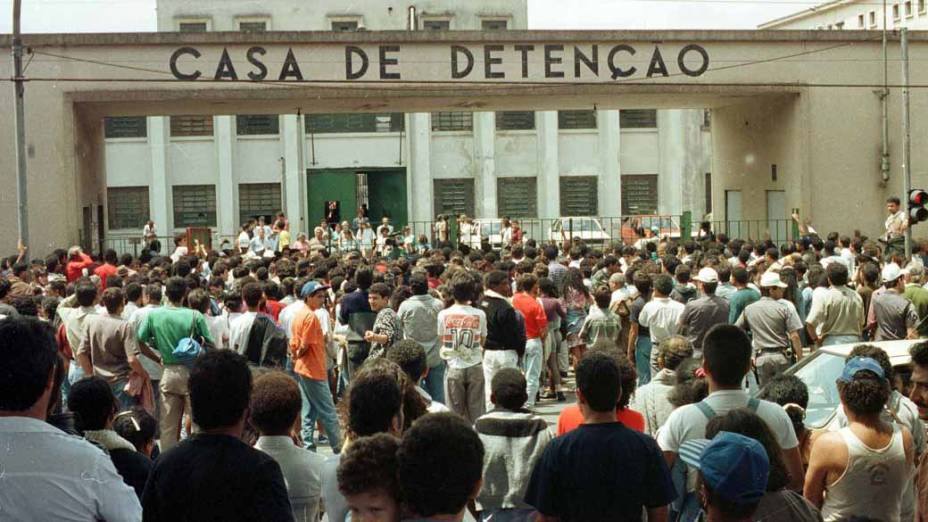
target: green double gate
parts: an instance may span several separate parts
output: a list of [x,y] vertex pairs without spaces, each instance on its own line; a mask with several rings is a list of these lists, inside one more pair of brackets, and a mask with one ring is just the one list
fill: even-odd
[[407,209],[406,169],[376,168],[353,168],[349,169],[309,169],[307,186],[308,194],[308,204],[309,232],[326,218],[327,203],[331,201],[339,201],[340,221],[350,221],[357,215],[359,185],[358,174],[365,174],[367,181],[368,203],[368,215],[372,224],[379,223],[382,217],[389,217],[393,226],[397,228],[405,226],[408,220]]

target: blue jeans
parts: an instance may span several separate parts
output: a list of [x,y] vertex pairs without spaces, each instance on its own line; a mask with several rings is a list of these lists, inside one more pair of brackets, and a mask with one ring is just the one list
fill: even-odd
[[303,399],[302,418],[302,434],[304,446],[309,449],[315,449],[313,438],[316,419],[320,419],[334,453],[339,453],[341,444],[341,438],[337,415],[328,382],[324,380],[316,380],[297,374],[297,381],[300,387]]
[[77,361],[71,361],[69,367],[68,375],[65,378],[62,384],[62,405],[63,409],[67,409],[67,400],[70,390],[72,384],[84,378],[85,375],[80,365]]
[[429,368],[428,374],[421,384],[423,389],[432,397],[433,401],[445,404],[444,382],[447,367],[445,362],[441,361],[435,366]]
[[536,400],[536,395],[540,386],[540,382],[541,370],[543,362],[543,345],[540,338],[536,338],[527,340],[523,360],[523,369],[526,377],[528,399],[525,405],[528,409],[534,407]]
[[860,337],[856,335],[827,335],[824,339],[821,346],[827,346],[841,344],[852,343],[856,343],[861,342]]
[[649,383],[651,379],[651,366],[650,364],[652,345],[650,337],[644,336],[639,336],[636,341],[635,358],[636,371],[638,378],[638,385],[639,387]]
[[125,392],[125,387],[128,381],[126,380],[122,380],[111,385],[111,389],[120,406],[120,411],[130,410],[137,402],[135,398]]

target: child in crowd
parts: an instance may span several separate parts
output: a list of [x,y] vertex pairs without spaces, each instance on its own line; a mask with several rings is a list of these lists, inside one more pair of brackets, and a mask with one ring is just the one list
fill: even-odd
[[392,292],[389,286],[384,283],[374,283],[368,291],[368,302],[372,311],[377,314],[372,330],[366,331],[363,339],[371,344],[370,357],[378,357],[383,355],[389,347],[401,338],[401,332],[396,311],[389,306]]
[[345,496],[351,516],[352,522],[399,522],[400,518],[399,487],[397,477],[398,464],[397,451],[399,447],[399,440],[393,436],[385,433],[380,433],[372,436],[359,438],[349,446],[342,455],[337,471],[338,490]]

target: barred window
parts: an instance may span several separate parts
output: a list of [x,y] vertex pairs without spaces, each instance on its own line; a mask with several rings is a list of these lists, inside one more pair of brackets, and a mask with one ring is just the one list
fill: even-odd
[[657,111],[654,109],[635,109],[633,110],[620,110],[620,128],[657,128]]
[[427,31],[446,31],[450,30],[450,20],[423,20],[423,29]]
[[499,31],[508,29],[508,24],[507,20],[501,19],[497,20],[482,20],[481,29],[485,31]]
[[558,111],[558,129],[597,129],[596,112],[592,110],[572,110],[570,111]]
[[203,21],[198,21],[196,22],[179,22],[178,27],[179,32],[208,32],[208,26],[207,22]]
[[533,111],[501,111],[496,113],[495,117],[497,130],[530,130],[535,129],[535,115]]
[[239,184],[239,209],[240,219],[239,223],[244,223],[251,219],[255,219],[260,216],[269,217],[275,216],[282,210],[281,201],[281,187],[280,183],[248,183],[250,184]]
[[594,176],[562,176],[559,181],[560,187],[560,216],[596,216],[598,212],[598,178]]
[[497,182],[497,197],[498,215],[518,218],[537,217],[537,177],[498,177]]
[[404,113],[385,113],[381,114],[369,113],[333,113],[329,114],[308,114],[305,120],[306,132],[319,134],[328,133],[357,133],[380,132],[400,132],[404,130]]
[[176,185],[172,187],[174,227],[179,228],[208,226],[215,227],[217,222],[216,203],[216,185]]
[[147,128],[146,117],[142,116],[136,117],[108,117],[104,118],[104,132],[105,138],[143,138],[147,137]]
[[267,30],[267,21],[240,21],[239,26],[240,31],[245,32],[263,32]]
[[462,214],[474,216],[475,202],[474,180],[470,178],[460,178],[458,179],[437,179],[433,180],[434,192],[434,210],[436,215],[447,215],[454,216]]
[[656,214],[658,207],[658,175],[621,175],[621,196],[622,216],[637,215]]
[[139,187],[107,187],[107,205],[108,229],[112,230],[123,229],[139,229],[143,227],[149,216],[149,189],[146,185]]
[[204,136],[213,136],[213,117],[209,115],[185,115],[181,116],[170,116],[170,136],[175,137]]
[[433,112],[431,115],[431,125],[432,131],[469,131],[473,129],[473,112]]
[[703,118],[702,129],[711,129],[711,118],[712,114],[711,109],[704,109],[703,114]]
[[335,32],[349,32],[358,31],[359,25],[358,21],[353,20],[349,21],[331,21],[331,30]]
[[275,135],[279,134],[279,116],[275,114],[273,115],[236,115],[236,129],[237,135]]

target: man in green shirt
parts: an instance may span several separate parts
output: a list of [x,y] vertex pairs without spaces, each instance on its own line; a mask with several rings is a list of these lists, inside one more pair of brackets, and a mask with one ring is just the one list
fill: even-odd
[[170,305],[151,310],[140,325],[137,334],[137,340],[154,348],[160,353],[164,366],[164,371],[159,385],[161,400],[160,406],[161,450],[165,451],[176,445],[179,439],[181,422],[185,408],[189,411],[189,395],[187,385],[189,374],[188,368],[174,359],[172,351],[180,340],[193,335],[213,344],[205,318],[200,312],[181,306],[187,291],[186,281],[179,277],[171,277],[166,281],[165,292]]
[[928,337],[928,289],[923,288],[925,269],[920,266],[913,266],[907,270],[905,277],[906,284],[903,296],[911,302],[917,313],[919,320],[916,327],[919,337]]
[[748,287],[749,275],[745,268],[738,267],[732,270],[731,283],[737,289],[729,298],[730,303],[728,320],[729,324],[733,324],[737,321],[744,309],[749,305],[759,300],[761,296],[757,291]]

